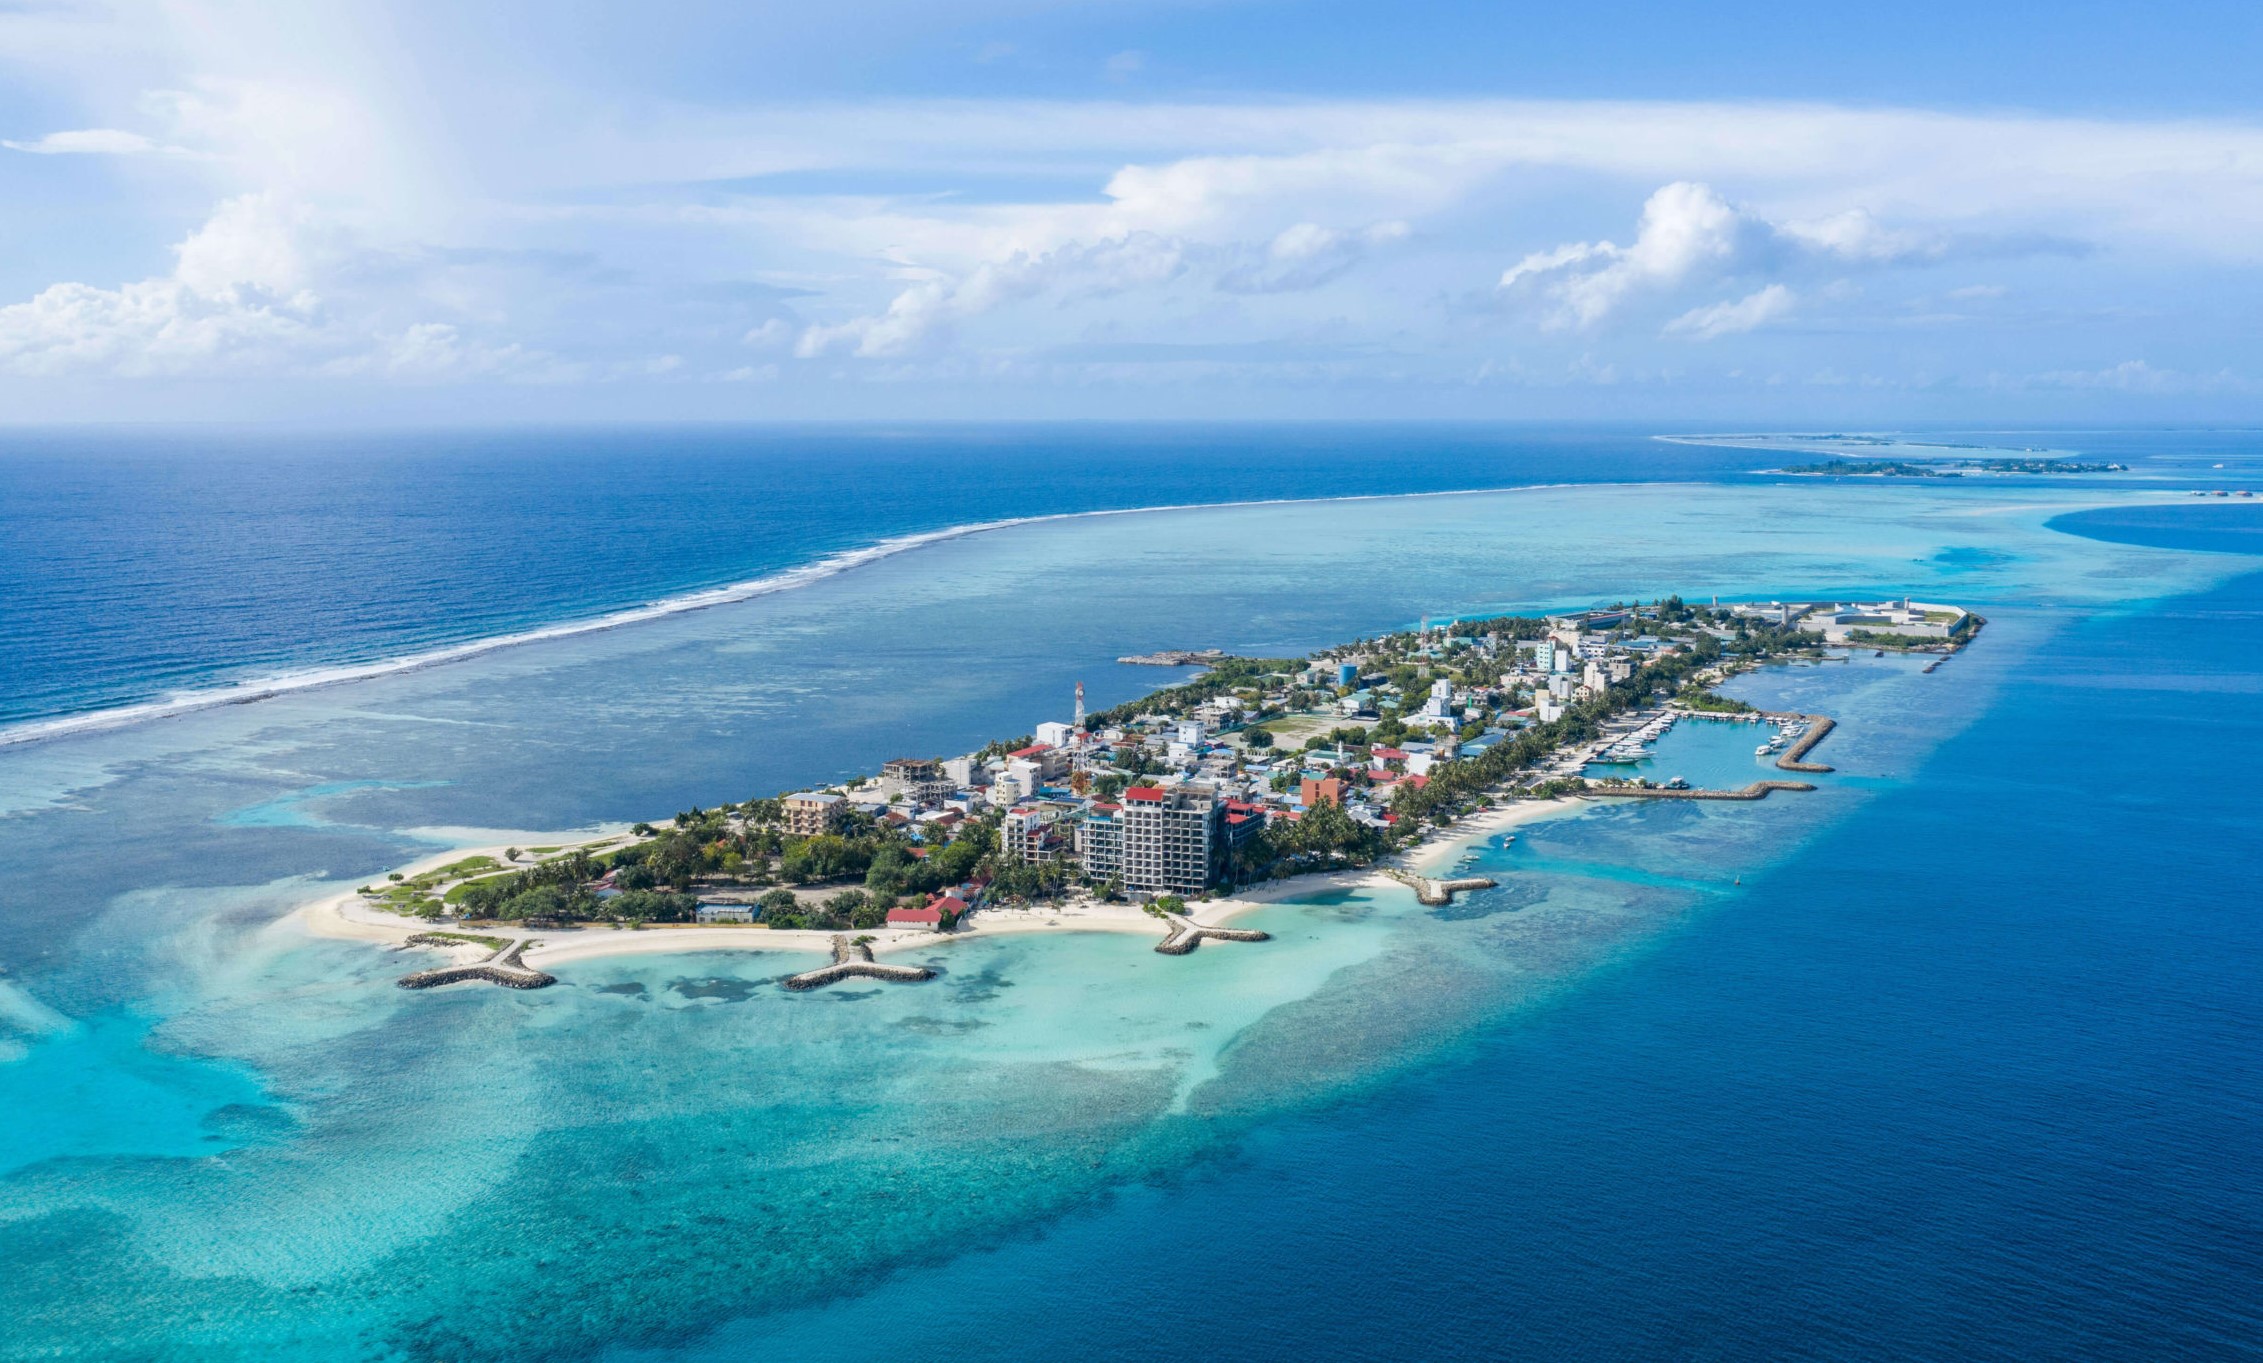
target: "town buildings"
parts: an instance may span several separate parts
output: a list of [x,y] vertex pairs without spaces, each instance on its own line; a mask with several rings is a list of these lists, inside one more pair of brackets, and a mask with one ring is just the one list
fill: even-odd
[[1120,879],[1126,891],[1142,894],[1199,895],[1209,888],[1216,873],[1223,806],[1207,787],[1134,786],[1124,791],[1119,818],[1121,826]]
[[[1203,894],[1248,864],[1239,854],[1269,827],[1289,825],[1330,804],[1358,823],[1388,828],[1400,791],[1421,789],[1454,763],[1478,757],[1525,725],[1549,723],[1632,679],[1644,664],[1711,638],[1728,642],[1754,627],[1807,629],[1842,641],[1860,630],[1924,637],[1948,636],[1970,625],[1962,610],[1901,600],[1882,603],[1773,603],[1710,609],[1613,608],[1510,622],[1457,622],[1377,639],[1174,702],[1088,724],[1080,700],[1074,721],[1037,723],[1027,744],[942,760],[900,757],[884,765],[879,784],[785,796],[785,831],[800,836],[839,829],[852,809],[929,847],[946,844],[970,827],[982,829],[1005,866],[1056,867],[1090,886],[1114,886],[1134,896]],[[1266,724],[1267,741],[1249,741],[1251,724]]]
[[838,830],[846,819],[847,805],[844,796],[831,792],[800,792],[782,797],[784,829],[790,834],[798,836],[811,836]]

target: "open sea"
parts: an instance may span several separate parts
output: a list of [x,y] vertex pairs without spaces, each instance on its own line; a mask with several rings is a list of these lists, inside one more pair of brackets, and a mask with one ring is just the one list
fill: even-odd
[[[2263,658],[2263,504],[2199,491],[2263,489],[2263,434],[2236,431],[1928,432],[1921,438],[2129,462],[2112,477],[1822,481],[1767,474],[1784,452],[1664,442],[1635,427],[1061,426],[386,433],[105,430],[0,434],[0,1359],[273,1360],[1205,1359],[2243,1359],[2263,1356]],[[1112,660],[1159,647],[1286,653],[1433,618],[1667,594],[1726,599],[1907,594],[1968,604],[1990,619],[1978,643],[1938,669],[1867,655],[1740,678],[1735,694],[1837,716],[1817,792],[1746,805],[1592,802],[1466,851],[1501,886],[1431,910],[1401,890],[1311,892],[1251,915],[1275,940],[1161,958],[1137,935],[993,936],[937,945],[927,985],[785,993],[797,952],[648,955],[562,964],[556,989],[399,991],[404,957],[299,930],[292,908],[445,848],[627,822],[972,747],[1066,714],[1077,681],[1104,707],[1177,675]],[[1724,781],[1749,766],[1751,742],[1689,730],[1659,762]]]

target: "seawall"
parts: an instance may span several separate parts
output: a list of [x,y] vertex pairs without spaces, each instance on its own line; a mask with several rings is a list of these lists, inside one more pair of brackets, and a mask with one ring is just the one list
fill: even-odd
[[830,965],[789,977],[783,983],[785,988],[795,991],[814,989],[848,978],[869,978],[900,982],[924,981],[933,977],[934,971],[928,967],[881,964],[874,960],[869,945],[851,940],[845,936],[835,936],[832,947],[834,960]]
[[[480,962],[442,967],[413,973],[397,980],[398,987],[415,990],[426,989],[464,981],[482,981],[513,989],[541,989],[556,983],[555,977],[524,965],[520,959],[531,939],[520,938],[507,943]],[[454,940],[418,934],[408,939],[410,945],[458,945]]]
[[[1773,780],[1760,780],[1738,790],[1676,789],[1633,787],[1618,788],[1600,787],[1577,793],[1586,798],[1629,798],[1740,801],[1757,801],[1776,791],[1812,791],[1818,788],[1811,783]],[[1825,768],[1800,768],[1804,770],[1831,770]]]
[[1830,765],[1804,762],[1803,758],[1837,726],[1835,720],[1822,715],[1802,715],[1797,717],[1809,726],[1802,738],[1776,760],[1775,765],[1778,769],[1795,772],[1826,773],[1835,770]]

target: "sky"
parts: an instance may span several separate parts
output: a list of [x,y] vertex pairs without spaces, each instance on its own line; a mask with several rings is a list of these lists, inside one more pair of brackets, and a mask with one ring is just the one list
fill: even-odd
[[1390,4],[1253,0],[832,0],[828,3],[149,3],[0,0],[0,421],[470,421],[998,418],[1620,418],[1747,423],[2238,422],[2263,418],[2263,5],[2223,3],[1830,6],[1786,3]]

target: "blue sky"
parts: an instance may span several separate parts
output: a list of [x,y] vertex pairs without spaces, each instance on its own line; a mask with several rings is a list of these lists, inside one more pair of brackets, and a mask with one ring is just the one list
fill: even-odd
[[0,411],[9,419],[557,420],[968,417],[1634,417],[1748,422],[2237,421],[2263,415],[2263,128],[2255,95],[2263,5],[2010,5],[1137,3],[528,4],[94,4],[0,3]]

